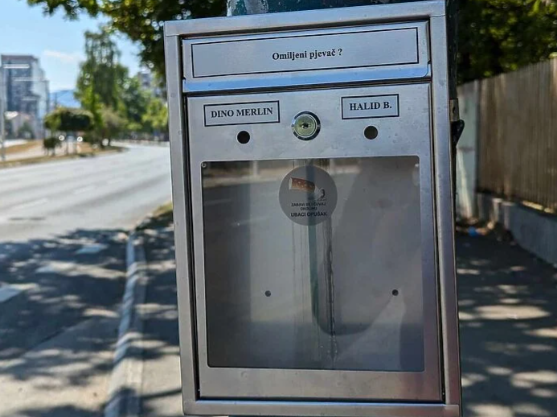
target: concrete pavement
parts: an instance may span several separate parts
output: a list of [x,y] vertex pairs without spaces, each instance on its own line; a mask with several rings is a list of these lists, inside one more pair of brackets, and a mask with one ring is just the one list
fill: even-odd
[[169,148],[132,146],[128,152],[99,157],[0,170],[0,296],[4,291],[8,296],[0,297],[0,417],[68,416],[87,417],[101,416],[106,397],[119,321],[118,310],[125,284],[125,260],[126,232],[148,213],[170,199]]
[[[462,353],[464,417],[557,417],[557,302],[557,271],[515,245],[489,237],[457,236],[457,247]],[[150,278],[145,303],[141,308],[144,313],[144,360],[142,389],[141,393],[141,417],[177,417],[181,415],[175,275],[172,229],[160,226],[145,231],[146,252]]]

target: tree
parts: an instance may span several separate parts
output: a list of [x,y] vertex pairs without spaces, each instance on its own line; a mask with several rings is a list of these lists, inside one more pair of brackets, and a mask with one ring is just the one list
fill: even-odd
[[128,36],[131,40],[139,43],[141,47],[140,55],[144,64],[160,74],[164,74],[163,22],[171,20],[176,20],[224,15],[226,10],[226,0],[109,0],[26,0],[31,5],[42,5],[45,12],[50,15],[60,10],[71,19],[76,19],[80,13],[84,12],[92,16],[103,15],[108,18],[110,29],[120,32]]
[[[555,1],[549,0],[460,0],[459,29],[459,65],[460,81],[466,81],[493,75],[546,59],[557,50],[557,14]],[[27,0],[30,5],[42,5],[45,11],[51,14],[60,9],[71,18],[76,18],[81,11],[94,16],[100,13],[108,18],[111,29],[119,31],[141,45],[142,61],[162,75],[164,66],[162,22],[166,21],[224,15],[227,0],[109,0]],[[304,9],[390,2],[397,2],[392,0],[307,0],[303,2],[296,0],[230,0],[230,9],[235,14],[246,14],[247,10],[242,12],[242,8],[261,7],[255,11],[265,12],[284,11],[288,9]]]
[[[44,126],[52,132],[63,132],[67,134],[71,132],[85,132],[90,131],[93,127],[93,115],[88,111],[81,109],[60,107],[45,116],[44,122]],[[44,140],[44,148],[54,156],[57,147],[61,146],[61,141],[54,135]],[[69,151],[68,145],[66,145],[66,153],[70,152]]]
[[156,97],[151,96],[147,106],[147,110],[142,119],[143,125],[144,130],[153,133],[157,136],[161,131],[165,131],[167,129],[168,121],[168,109],[165,103],[160,99]]
[[512,71],[526,65],[548,59],[557,49],[557,4],[551,1],[537,0],[461,0],[460,8],[459,39],[459,76],[461,81],[468,81],[491,76],[504,72]]
[[85,48],[86,60],[81,65],[75,96],[81,103],[82,107],[88,110],[93,116],[93,131],[88,137],[89,141],[94,143],[101,142],[104,137],[115,135],[116,130],[120,132],[125,123],[119,115],[125,113],[125,104],[122,99],[123,87],[128,79],[128,69],[119,63],[120,52],[111,36],[110,32],[104,27],[97,33],[85,32]]
[[100,130],[103,139],[107,138],[109,147],[111,140],[117,137],[121,132],[125,130],[126,126],[126,120],[123,118],[112,109],[110,108],[103,108],[102,113],[103,124]]
[[68,132],[85,132],[90,130],[93,126],[93,115],[89,111],[80,109],[59,107],[45,116],[44,123],[45,127],[51,131]]
[[45,138],[43,141],[43,146],[47,154],[51,154],[49,155],[54,156],[56,155],[56,148],[61,146],[61,142],[58,138],[54,137],[48,137],[50,138]]
[[149,101],[149,95],[147,91],[143,89],[138,78],[134,77],[126,77],[122,90],[121,98],[124,106],[124,115],[127,120],[127,130],[132,131],[138,131],[143,130],[143,118],[146,112]]
[[88,32],[85,33],[85,51],[86,59],[81,65],[75,96],[84,105],[88,105],[91,112],[98,112],[97,102],[106,107],[118,109],[121,104],[120,94],[123,83],[127,75],[127,69],[119,63],[120,52],[117,47],[109,32],[106,28],[102,28],[98,33]]

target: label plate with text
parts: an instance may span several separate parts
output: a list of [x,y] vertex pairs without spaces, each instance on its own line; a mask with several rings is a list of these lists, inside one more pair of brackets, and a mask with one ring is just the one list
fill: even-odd
[[378,118],[391,117],[399,117],[399,94],[389,95],[354,97],[342,97],[342,119]]
[[393,27],[383,29],[337,30],[337,34],[319,31],[314,34],[270,37],[263,35],[259,37],[218,40],[208,42],[188,41],[191,50],[186,53],[191,56],[193,78],[263,74],[286,72],[356,68],[385,67],[403,65],[416,65],[420,63],[420,45],[419,30],[424,26],[404,27],[391,25]]
[[205,105],[204,108],[205,126],[223,126],[228,125],[251,124],[280,123],[280,107],[278,101],[266,101],[264,102],[259,102],[241,103]]

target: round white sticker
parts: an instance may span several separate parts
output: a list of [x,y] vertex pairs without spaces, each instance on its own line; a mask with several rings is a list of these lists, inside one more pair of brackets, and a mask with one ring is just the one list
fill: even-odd
[[309,165],[296,168],[286,175],[281,184],[279,194],[279,200],[282,210],[289,219],[298,224],[303,225],[316,225],[328,219],[336,208],[337,200],[337,192],[335,183],[329,174],[322,169],[312,165]]

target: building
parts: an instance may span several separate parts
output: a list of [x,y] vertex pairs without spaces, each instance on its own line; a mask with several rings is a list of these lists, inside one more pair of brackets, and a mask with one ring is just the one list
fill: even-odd
[[149,70],[143,69],[138,72],[137,77],[139,81],[142,88],[147,91],[151,93],[153,96],[161,98],[163,94],[163,92],[160,86],[154,76]]
[[44,71],[40,66],[39,60],[35,57],[28,55],[0,55],[0,95],[3,99],[4,106],[4,112],[17,112],[30,117],[32,127],[36,137],[44,137],[44,131],[43,122],[45,115],[50,111],[49,87],[48,80],[46,80]]

